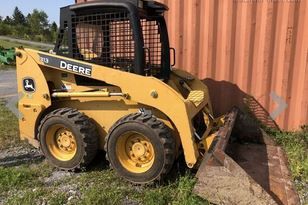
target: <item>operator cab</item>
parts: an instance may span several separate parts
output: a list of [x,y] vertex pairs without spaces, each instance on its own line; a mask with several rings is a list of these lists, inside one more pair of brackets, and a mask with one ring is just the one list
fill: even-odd
[[160,3],[154,1],[136,0],[101,0],[99,1],[93,1],[61,8],[60,26],[60,30],[57,42],[54,51],[58,55],[64,56],[133,73],[146,76],[153,76],[164,80],[168,80],[170,71],[170,51],[168,34],[163,13],[168,10],[168,7]]

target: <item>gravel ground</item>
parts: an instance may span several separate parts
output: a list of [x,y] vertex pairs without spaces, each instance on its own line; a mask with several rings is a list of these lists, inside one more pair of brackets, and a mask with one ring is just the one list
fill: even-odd
[[38,149],[27,147],[29,146],[15,146],[17,147],[12,147],[4,150],[0,150],[0,166],[5,167],[18,166],[23,164],[40,162],[41,161],[43,160],[43,156],[42,155],[39,151]]
[[0,99],[2,99],[6,101],[7,102],[6,104],[9,109],[16,115],[18,114],[18,111],[16,107],[16,104],[18,100],[17,87],[16,70],[10,70],[6,71],[0,71]]

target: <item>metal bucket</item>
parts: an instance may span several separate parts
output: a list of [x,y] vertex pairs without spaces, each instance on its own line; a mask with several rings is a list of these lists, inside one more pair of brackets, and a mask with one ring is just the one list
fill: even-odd
[[225,124],[218,132],[216,140],[211,148],[204,158],[197,173],[197,182],[193,192],[215,204],[234,204],[238,205],[243,204],[252,204],[256,205],[260,204],[279,204],[292,205],[299,204],[299,198],[294,188],[284,151],[272,140],[248,117],[244,115],[237,109],[234,109],[227,115]]

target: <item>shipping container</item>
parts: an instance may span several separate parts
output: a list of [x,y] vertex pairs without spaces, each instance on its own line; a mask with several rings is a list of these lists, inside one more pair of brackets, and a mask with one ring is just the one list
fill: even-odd
[[[218,116],[226,112],[236,105],[255,114],[258,119],[267,125],[287,130],[296,130],[302,125],[308,124],[308,0],[158,0],[169,6],[169,12],[165,15],[169,31],[170,45],[176,49],[176,67],[186,70],[202,79],[209,88],[215,115]],[[77,0],[77,4],[85,0]]]

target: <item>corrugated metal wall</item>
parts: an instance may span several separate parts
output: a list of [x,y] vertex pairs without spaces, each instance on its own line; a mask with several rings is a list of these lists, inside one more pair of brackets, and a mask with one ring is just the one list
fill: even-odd
[[[301,125],[308,123],[308,0],[159,0],[169,6],[170,10],[166,16],[169,32],[170,43],[177,51],[177,63],[176,67],[184,69],[200,77],[209,86],[214,109],[216,115],[222,114],[228,111],[234,104],[244,108],[249,108],[262,121],[269,125],[277,125],[281,128],[289,130],[296,129]],[[278,101],[286,102],[288,108],[279,110]],[[275,121],[270,119],[270,114],[275,117]]]

